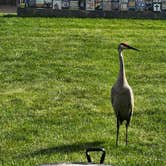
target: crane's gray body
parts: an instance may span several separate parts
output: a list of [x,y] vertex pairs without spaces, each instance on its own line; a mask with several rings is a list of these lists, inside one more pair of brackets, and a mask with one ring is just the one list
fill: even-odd
[[111,101],[117,120],[117,130],[116,145],[118,145],[118,141],[119,129],[120,123],[121,125],[123,121],[126,121],[126,144],[127,146],[128,138],[128,127],[130,123],[131,117],[133,112],[134,104],[134,98],[132,88],[130,87],[126,78],[125,71],[124,62],[122,52],[123,49],[131,49],[138,50],[134,48],[123,43],[121,43],[118,48],[119,56],[120,67],[119,72],[118,78],[116,82],[113,86],[111,90]]
[[120,85],[118,84],[120,83],[117,83],[112,87],[111,92],[111,100],[113,108],[115,112],[117,118],[118,116],[121,125],[122,123],[122,122],[126,120],[129,125],[131,117],[133,110],[134,104],[134,100],[133,93],[131,88],[127,83]]

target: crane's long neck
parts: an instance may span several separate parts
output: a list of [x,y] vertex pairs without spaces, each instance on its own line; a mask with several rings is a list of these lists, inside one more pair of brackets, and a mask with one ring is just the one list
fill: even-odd
[[127,81],[125,73],[124,58],[123,60],[122,50],[120,50],[119,53],[119,58],[120,66],[119,75],[118,82],[120,85],[124,85]]

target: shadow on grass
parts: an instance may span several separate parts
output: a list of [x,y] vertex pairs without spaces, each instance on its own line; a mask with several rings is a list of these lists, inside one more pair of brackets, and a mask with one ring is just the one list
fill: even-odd
[[66,145],[63,145],[52,147],[41,149],[28,154],[23,155],[19,156],[19,158],[22,157],[20,158],[29,157],[34,157],[40,155],[50,155],[54,153],[67,153],[78,152],[84,150],[85,150],[90,147],[101,147],[103,144],[103,142],[97,141],[93,142],[83,142]]

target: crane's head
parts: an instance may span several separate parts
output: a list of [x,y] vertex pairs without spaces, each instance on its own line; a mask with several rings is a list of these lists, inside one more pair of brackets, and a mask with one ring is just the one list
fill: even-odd
[[118,49],[118,50],[122,51],[124,49],[130,49],[138,51],[140,51],[136,48],[132,47],[125,43],[120,43]]

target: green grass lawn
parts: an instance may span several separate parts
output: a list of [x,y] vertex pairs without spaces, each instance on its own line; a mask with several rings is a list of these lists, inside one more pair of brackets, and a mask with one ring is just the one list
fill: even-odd
[[[71,162],[87,162],[85,156],[85,149],[88,147],[104,147],[106,150],[106,157],[105,164],[110,164],[120,166],[142,166],[147,165],[162,166],[166,165],[166,112],[165,112],[166,100],[166,21],[154,20],[96,19],[42,18],[30,18],[4,17],[1,14],[0,19],[0,165],[5,166],[32,166],[44,163]],[[120,42],[126,42],[131,45],[140,49],[142,51],[138,52],[130,50],[124,52],[125,65],[127,78],[134,91],[135,97],[135,108],[134,113],[129,130],[129,145],[125,147],[125,125],[121,126],[120,133],[119,148],[115,147],[116,129],[116,121],[110,101],[110,90],[117,77],[119,68],[117,47]],[[99,162],[99,154],[91,153],[95,162]]]

